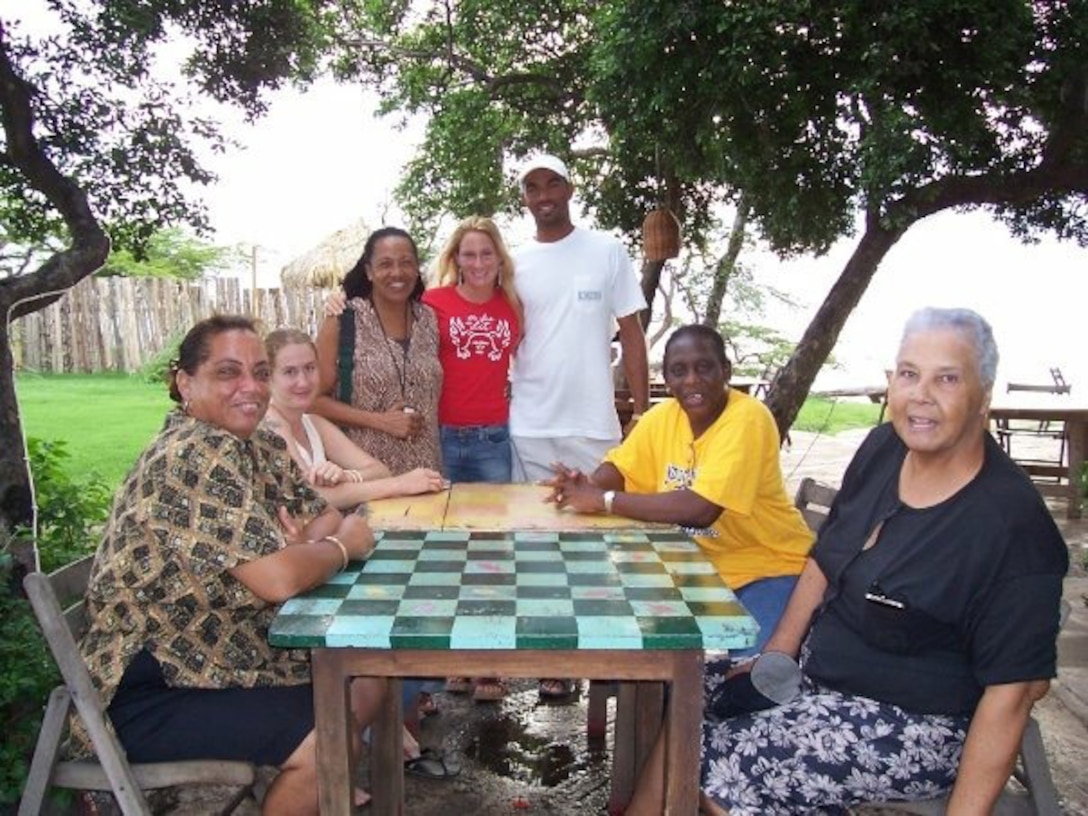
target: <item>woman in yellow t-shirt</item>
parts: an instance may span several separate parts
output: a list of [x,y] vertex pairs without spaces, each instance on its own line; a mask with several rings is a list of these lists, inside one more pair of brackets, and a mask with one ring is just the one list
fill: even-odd
[[719,332],[695,323],[677,329],[665,344],[664,376],[672,398],[649,410],[620,445],[609,452],[591,476],[557,464],[551,500],[581,512],[606,512],[638,520],[679,524],[687,530],[760,626],[760,635],[754,649],[730,653],[734,657],[756,652],[774,628],[786,604],[814,537],[786,493],[779,463],[779,435],[772,415],[760,401],[727,386],[732,370]]

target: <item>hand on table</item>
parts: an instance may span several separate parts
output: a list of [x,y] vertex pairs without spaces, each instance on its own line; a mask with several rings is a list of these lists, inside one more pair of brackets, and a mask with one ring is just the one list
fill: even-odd
[[555,503],[560,509],[568,507],[580,513],[594,513],[604,511],[603,491],[594,485],[584,473],[577,469],[568,467],[562,463],[552,463],[553,477],[540,483],[552,488],[552,493],[544,498],[546,502]]
[[397,477],[399,492],[405,495],[415,495],[438,492],[449,485],[439,472],[428,468],[416,468]]

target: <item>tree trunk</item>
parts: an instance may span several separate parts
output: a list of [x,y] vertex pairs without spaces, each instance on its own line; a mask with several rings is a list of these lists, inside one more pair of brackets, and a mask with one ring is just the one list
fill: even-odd
[[69,288],[101,267],[110,252],[110,242],[91,209],[84,191],[75,181],[63,175],[42,149],[33,132],[34,118],[30,90],[11,62],[0,28],[0,111],[6,139],[6,160],[10,166],[24,177],[28,186],[40,192],[63,219],[71,239],[69,248],[53,254],[36,272],[0,280],[0,536],[18,524],[29,524],[32,520],[30,479],[25,458],[21,424],[14,388],[13,360],[10,341],[10,320],[43,308],[63,295]]
[[742,192],[737,203],[737,207],[725,254],[719,262],[716,268],[710,294],[708,298],[706,312],[703,322],[706,326],[717,329],[721,320],[721,309],[729,282],[735,272],[737,259],[743,246],[746,230],[746,225],[750,209],[746,194]]
[[889,230],[874,224],[867,229],[840,276],[831,289],[787,363],[781,368],[771,385],[765,402],[775,418],[781,438],[785,438],[805,399],[820,368],[831,353],[848,318],[866,290],[883,258],[905,232],[913,221]]
[[[31,497],[19,413],[14,388],[13,361],[10,344],[9,326],[6,320],[0,320],[0,540],[4,540],[16,524],[27,523],[31,520]],[[0,314],[7,314],[9,304],[0,300]]]

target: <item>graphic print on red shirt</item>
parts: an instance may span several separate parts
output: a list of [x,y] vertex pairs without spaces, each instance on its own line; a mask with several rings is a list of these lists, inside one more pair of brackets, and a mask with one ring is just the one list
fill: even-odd
[[507,424],[509,415],[508,376],[511,356],[516,346],[519,330],[517,314],[500,288],[487,302],[478,304],[467,300],[458,293],[454,285],[426,290],[422,300],[436,312],[439,325],[439,358],[443,371],[443,385],[439,403],[439,424],[454,426],[496,425]]

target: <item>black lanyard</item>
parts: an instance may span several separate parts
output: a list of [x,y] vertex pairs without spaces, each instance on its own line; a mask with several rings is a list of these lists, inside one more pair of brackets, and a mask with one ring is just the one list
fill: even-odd
[[[406,379],[412,336],[413,323],[410,319],[411,304],[405,303],[405,318],[406,338],[404,342],[398,341],[391,341],[386,331],[379,310],[372,300],[370,305],[373,309],[381,331],[386,349],[395,371],[398,381],[399,389],[402,402],[406,402]],[[390,343],[396,342],[401,351],[401,362],[399,365]]]

